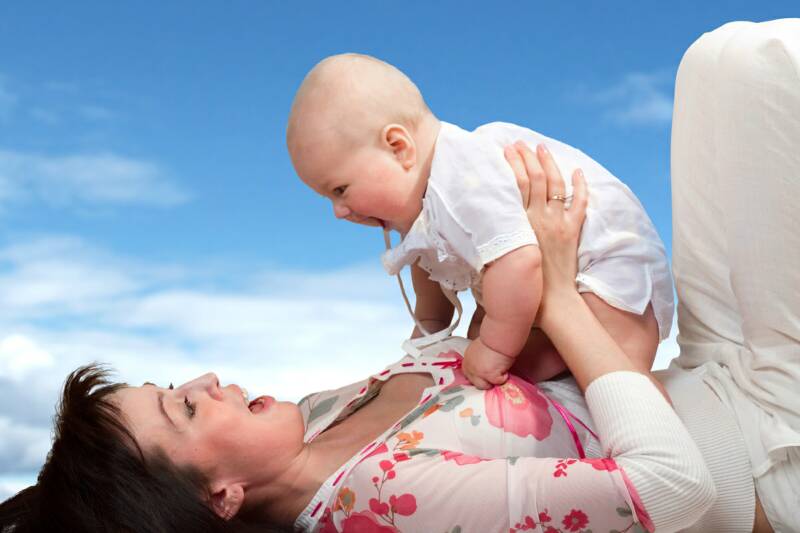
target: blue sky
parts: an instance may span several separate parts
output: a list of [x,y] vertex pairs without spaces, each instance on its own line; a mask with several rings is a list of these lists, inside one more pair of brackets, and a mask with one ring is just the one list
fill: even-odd
[[[294,175],[284,145],[285,124],[293,93],[307,70],[328,54],[350,51],[372,54],[397,65],[416,81],[434,112],[442,119],[470,128],[495,119],[516,122],[578,147],[614,172],[640,197],[669,248],[670,239],[669,138],[674,74],[684,50],[702,33],[731,20],[764,20],[797,14],[795,2],[545,2],[242,2],[87,2],[3,2],[0,9],[0,498],[32,479],[48,448],[49,422],[58,388],[68,370],[91,359],[110,362],[126,382],[183,380],[208,369],[262,392],[296,399],[314,389],[345,383],[392,361],[410,326],[394,281],[380,271],[381,231],[334,220],[329,204],[307,191]],[[662,365],[675,352],[674,338],[659,354]]]

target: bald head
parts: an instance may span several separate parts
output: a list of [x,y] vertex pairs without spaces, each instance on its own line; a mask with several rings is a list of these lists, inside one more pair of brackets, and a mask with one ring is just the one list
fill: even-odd
[[344,143],[355,145],[377,141],[382,128],[388,124],[397,123],[413,131],[422,119],[431,114],[418,88],[406,75],[392,65],[367,55],[355,54],[341,54],[326,58],[316,65],[306,76],[296,94],[290,114],[287,130],[287,144],[293,159],[301,152],[306,152],[309,147]]

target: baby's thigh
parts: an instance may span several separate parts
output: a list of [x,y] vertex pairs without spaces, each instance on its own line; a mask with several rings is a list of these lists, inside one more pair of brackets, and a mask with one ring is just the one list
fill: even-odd
[[639,371],[646,372],[651,370],[655,357],[659,341],[659,332],[658,323],[651,305],[649,304],[643,315],[639,315],[615,308],[594,294],[589,292],[580,294],[597,319],[634,364]]
[[537,328],[532,328],[526,343],[511,369],[511,373],[520,377],[532,383],[536,383],[550,379],[568,370],[558,351],[543,331]]

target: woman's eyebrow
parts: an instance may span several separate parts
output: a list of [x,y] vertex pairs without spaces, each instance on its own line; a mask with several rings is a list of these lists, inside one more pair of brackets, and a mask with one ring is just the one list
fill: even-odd
[[161,413],[168,421],[173,428],[177,431],[177,428],[174,422],[171,418],[167,413],[164,407],[164,394],[162,391],[158,391],[157,396],[157,401],[159,409]]

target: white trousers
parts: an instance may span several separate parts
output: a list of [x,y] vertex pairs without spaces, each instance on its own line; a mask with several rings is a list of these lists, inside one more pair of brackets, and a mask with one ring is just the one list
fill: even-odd
[[703,36],[686,52],[677,75],[672,139],[673,267],[678,297],[679,366],[689,369],[705,365],[710,384],[735,412],[748,447],[757,491],[775,531],[800,531],[800,19],[785,19],[761,23],[733,22]]

